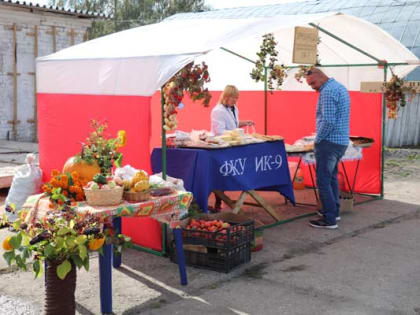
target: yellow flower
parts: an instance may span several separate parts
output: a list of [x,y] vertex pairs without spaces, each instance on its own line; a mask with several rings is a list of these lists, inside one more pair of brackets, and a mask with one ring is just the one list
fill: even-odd
[[117,146],[120,147],[122,147],[126,145],[126,132],[125,130],[121,130],[119,131],[118,132],[118,142]]

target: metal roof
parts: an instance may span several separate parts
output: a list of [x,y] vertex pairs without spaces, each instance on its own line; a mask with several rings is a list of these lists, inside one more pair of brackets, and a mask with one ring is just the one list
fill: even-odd
[[[328,12],[339,12],[355,16],[366,20],[377,25],[393,36],[420,58],[420,0],[320,0],[318,1],[308,1],[249,7],[243,7],[224,9],[195,13],[182,13],[171,16],[167,20],[179,19],[216,18],[236,19],[239,18],[272,17],[277,15],[304,14]],[[418,68],[407,76],[408,80],[420,79],[420,69]]]
[[6,5],[15,7],[19,7],[34,10],[62,14],[75,16],[79,18],[110,18],[111,16],[103,13],[91,12],[83,10],[68,9],[62,8],[64,7],[53,6],[41,5],[30,2],[22,1],[0,0],[0,5]]

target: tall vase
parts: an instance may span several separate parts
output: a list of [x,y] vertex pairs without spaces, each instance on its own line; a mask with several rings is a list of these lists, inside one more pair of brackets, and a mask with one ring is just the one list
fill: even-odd
[[45,291],[44,315],[75,315],[75,300],[76,278],[76,268],[72,262],[72,269],[66,276],[64,280],[58,278],[56,270],[58,265],[62,262],[58,261],[48,261],[46,265]]

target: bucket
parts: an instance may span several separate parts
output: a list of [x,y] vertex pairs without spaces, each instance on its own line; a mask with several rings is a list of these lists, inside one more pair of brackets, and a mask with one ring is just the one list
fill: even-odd
[[296,170],[298,163],[296,162],[289,162],[289,168],[291,179],[292,180],[295,175],[295,171],[296,172],[296,176],[294,180],[293,185],[294,189],[298,190],[302,190],[305,188],[304,181],[304,176],[301,167],[297,168],[297,173]]

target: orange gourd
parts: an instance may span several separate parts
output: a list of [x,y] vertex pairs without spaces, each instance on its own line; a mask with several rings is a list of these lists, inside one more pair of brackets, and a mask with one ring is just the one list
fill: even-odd
[[82,160],[76,161],[76,157],[70,157],[66,162],[64,165],[62,173],[71,173],[75,171],[78,173],[80,178],[85,182],[93,181],[92,180],[95,174],[101,173],[101,169],[96,161],[89,163],[84,160]]
[[5,240],[4,238],[3,245],[2,243],[3,248],[5,251],[9,251],[13,249],[12,245],[10,243],[11,236],[8,236],[8,238],[7,236]]
[[89,249],[93,251],[99,250],[103,245],[105,240],[106,239],[102,237],[102,238],[97,239],[97,238],[90,240],[88,244]]

